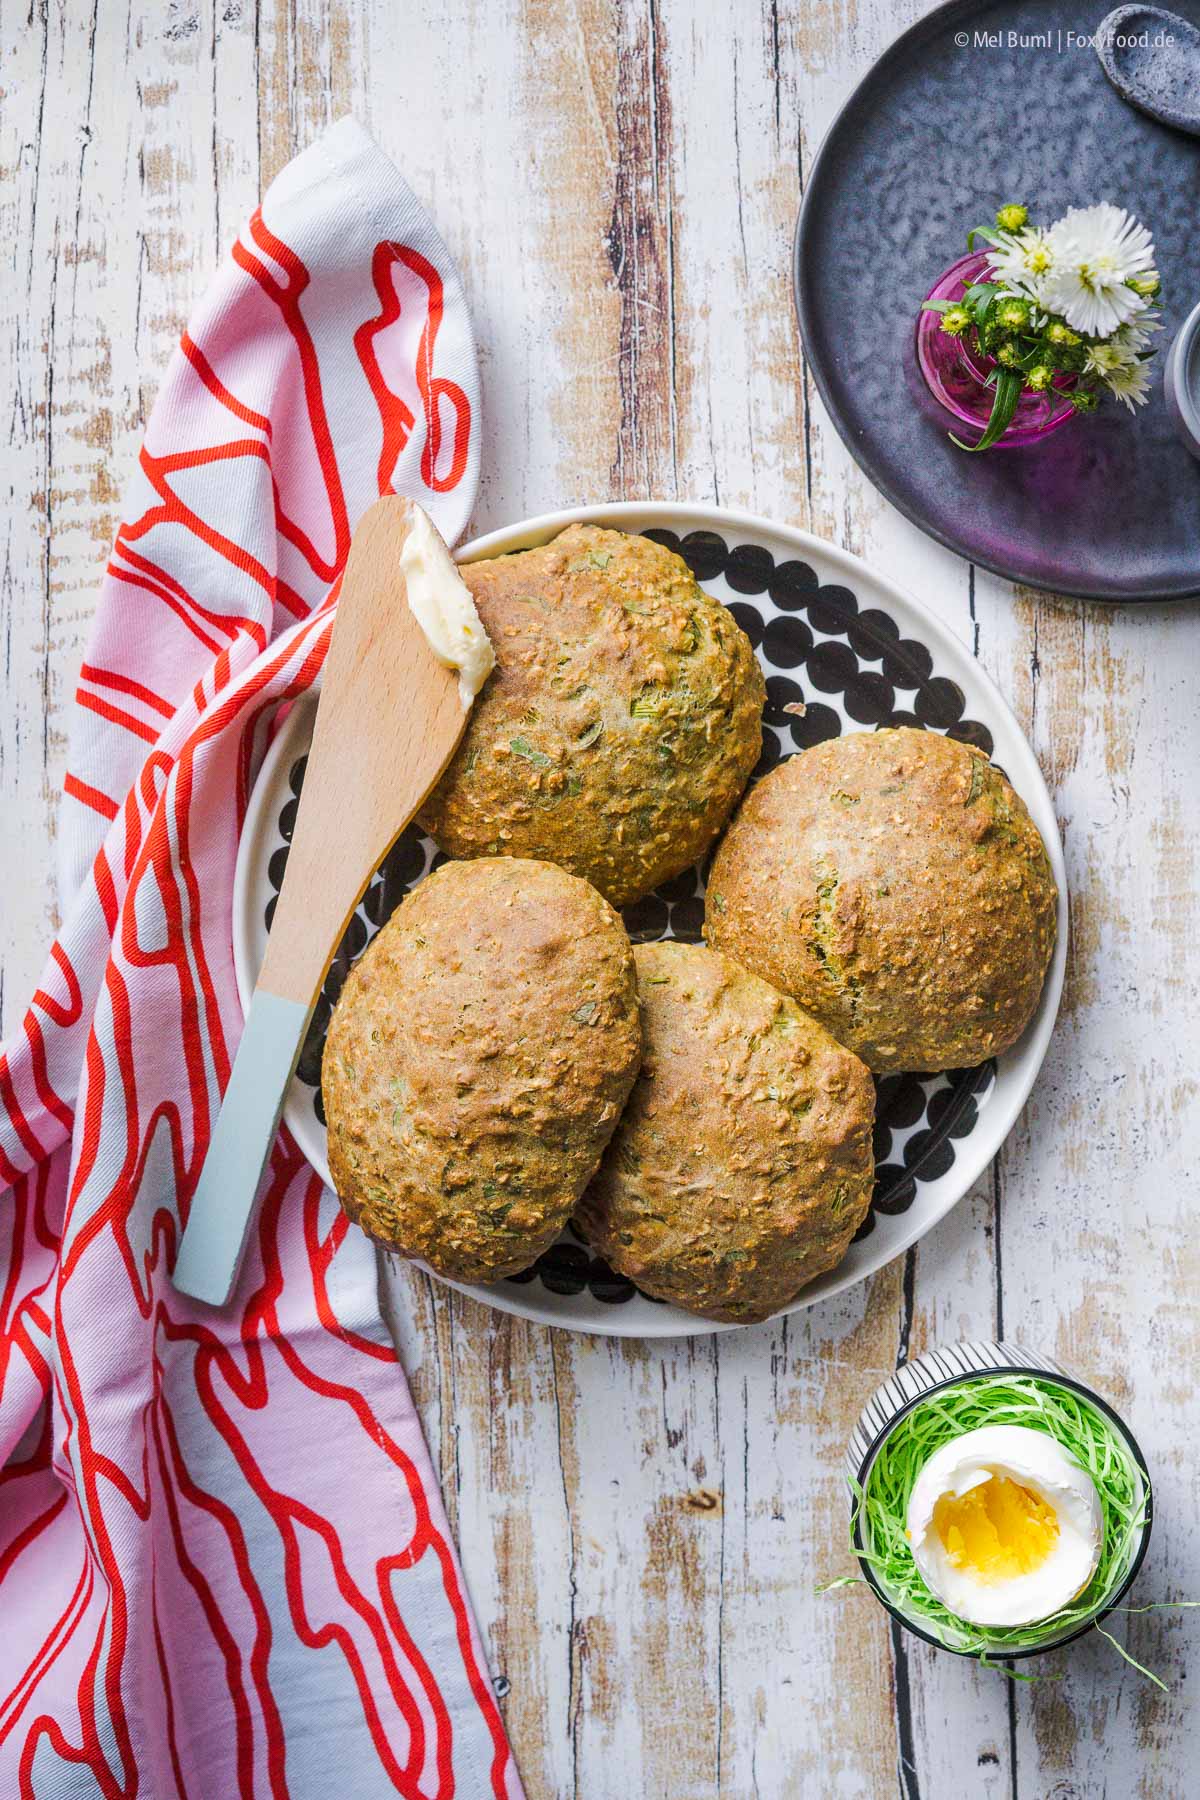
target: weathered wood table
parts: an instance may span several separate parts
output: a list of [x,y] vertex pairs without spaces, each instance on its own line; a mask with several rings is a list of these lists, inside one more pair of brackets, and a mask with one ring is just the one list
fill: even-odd
[[214,265],[268,177],[330,119],[354,110],[395,157],[457,256],[476,318],[485,379],[485,468],[477,530],[575,500],[648,496],[721,500],[804,526],[865,556],[918,595],[974,647],[1026,724],[1058,803],[1072,885],[1072,946],[1062,1018],[1035,1096],[993,1169],[945,1223],[867,1285],[774,1327],[649,1346],[557,1334],[483,1308],[414,1276],[401,1342],[449,1503],[529,1794],[539,1800],[778,1800],[799,1795],[1182,1796],[1200,1785],[1200,1713],[1187,1702],[1198,1615],[1152,1611],[1114,1628],[1175,1690],[1160,1694],[1095,1636],[1050,1660],[1057,1680],[1021,1686],[898,1636],[861,1590],[816,1598],[815,1585],[848,1569],[841,1449],[863,1397],[903,1356],[941,1338],[1007,1332],[1044,1348],[1113,1395],[1140,1434],[1157,1480],[1159,1523],[1135,1598],[1200,1597],[1196,1093],[1200,956],[1200,636],[1193,607],[1114,611],[1022,593],[941,551],[895,514],[856,471],[805,379],[788,283],[791,238],[803,177],[836,106],[921,0],[705,0],[502,0],[276,4],[274,0],[49,0],[5,11],[0,36],[0,352],[5,403],[0,758],[4,829],[3,989],[5,1024],[16,1024],[54,925],[51,870],[65,718],[102,566],[159,373]]

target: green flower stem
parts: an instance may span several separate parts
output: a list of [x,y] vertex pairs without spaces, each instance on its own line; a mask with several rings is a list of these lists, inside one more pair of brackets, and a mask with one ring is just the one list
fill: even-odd
[[969,230],[967,237],[967,244],[968,252],[974,252],[976,245],[976,239],[981,239],[994,246],[998,246],[1001,241],[995,230],[987,227],[979,226]]
[[1012,421],[1023,387],[1022,373],[999,366],[996,372],[995,392],[991,414],[983,435],[975,445],[966,443],[952,433],[949,434],[951,441],[964,450],[975,453],[985,451],[997,442]]

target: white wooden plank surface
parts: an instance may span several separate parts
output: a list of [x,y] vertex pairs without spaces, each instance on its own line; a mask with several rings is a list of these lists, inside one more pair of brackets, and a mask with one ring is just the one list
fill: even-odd
[[379,136],[433,212],[463,271],[479,329],[486,398],[486,467],[475,524],[479,530],[560,504],[615,495],[714,498],[803,524],[865,555],[917,593],[974,646],[1025,722],[1055,792],[1073,886],[1073,944],[1063,1018],[1035,1097],[995,1168],[945,1224],[868,1285],[791,1321],[709,1340],[640,1347],[547,1333],[414,1280],[399,1335],[456,1526],[528,1789],[537,1800],[737,1800],[798,1795],[1173,1796],[1194,1791],[1200,1724],[1186,1687],[1196,1615],[1155,1613],[1128,1620],[1130,1645],[1176,1687],[1163,1697],[1094,1638],[1051,1661],[1061,1680],[1027,1688],[895,1637],[867,1595],[814,1596],[816,1582],[847,1570],[840,1451],[863,1397],[902,1355],[941,1338],[1004,1330],[1050,1349],[1126,1407],[1157,1475],[1158,1523],[1139,1597],[1199,1596],[1196,1173],[1200,641],[1191,608],[1123,613],[1020,594],[932,545],[872,493],[804,384],[789,290],[790,241],[803,171],[850,86],[924,0],[617,0],[476,0],[473,6],[225,0],[46,0],[28,13],[0,0],[0,391],[5,395],[0,775],[9,876],[0,923],[3,1022],[14,1025],[55,922],[51,867],[65,715],[100,570],[156,380],[189,310],[261,184],[328,120],[353,109]]

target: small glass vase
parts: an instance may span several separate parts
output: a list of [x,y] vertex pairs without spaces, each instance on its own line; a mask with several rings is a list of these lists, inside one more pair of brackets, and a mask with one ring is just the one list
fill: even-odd
[[[916,329],[916,357],[925,382],[936,400],[959,420],[981,435],[989,421],[995,391],[985,383],[997,366],[995,359],[979,351],[972,329],[957,338],[941,330],[939,312],[921,310]],[[1062,425],[1075,414],[1069,396],[1077,378],[1070,373],[1059,373],[1051,388],[1040,393],[1022,391],[1013,419],[992,448],[1017,447],[1037,442]],[[928,293],[927,299],[958,301],[971,283],[988,278],[987,251],[967,253],[944,272]]]

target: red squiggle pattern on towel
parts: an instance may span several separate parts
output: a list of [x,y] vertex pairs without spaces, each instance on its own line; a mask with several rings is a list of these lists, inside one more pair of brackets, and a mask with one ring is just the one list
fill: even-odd
[[105,578],[93,644],[81,671],[64,803],[70,912],[24,1021],[0,1058],[0,1794],[40,1799],[88,1790],[111,1800],[396,1793],[412,1800],[515,1800],[520,1793],[424,1441],[376,1302],[373,1255],[281,1131],[260,1193],[256,1229],[233,1305],[219,1314],[176,1295],[169,1273],[241,1025],[229,943],[233,862],[249,787],[279,706],[306,692],[321,668],[353,522],[378,491],[406,491],[427,505],[450,539],[464,526],[477,475],[477,394],[470,329],[454,269],[388,164],[358,131],[343,126],[293,166],[254,215],[165,377]]

